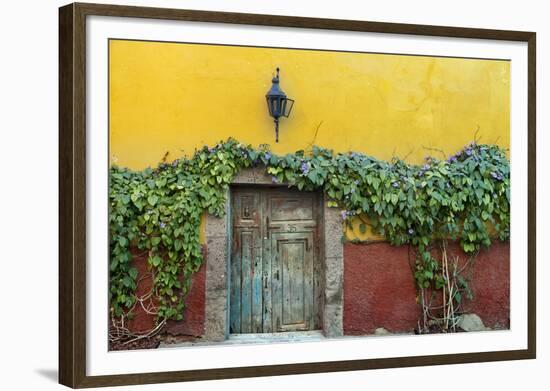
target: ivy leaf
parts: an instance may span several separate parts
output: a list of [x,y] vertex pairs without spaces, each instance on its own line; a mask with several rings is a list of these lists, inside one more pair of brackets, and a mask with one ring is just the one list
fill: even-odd
[[149,264],[150,264],[155,267],[157,267],[161,264],[162,260],[158,255],[157,255],[150,257],[148,260]]
[[317,184],[318,182],[318,174],[314,171],[310,171],[307,176],[311,181],[313,184]]
[[160,243],[161,239],[160,237],[152,237],[151,240],[151,244],[154,246],[156,246]]
[[133,267],[129,269],[128,274],[129,274],[131,278],[135,280],[137,278],[138,272],[136,268]]
[[453,297],[456,302],[460,304],[462,300],[462,296],[459,291],[456,291]]
[[158,200],[158,197],[155,195],[150,195],[147,199],[148,203],[152,206],[155,206]]
[[134,284],[133,283],[132,279],[128,276],[124,276],[122,281],[125,287],[130,287]]
[[113,257],[110,264],[110,269],[111,271],[115,271],[117,268],[119,262],[118,261],[118,257]]
[[475,193],[478,198],[481,199],[483,196],[484,192],[481,188],[477,188],[476,190],[475,188]]

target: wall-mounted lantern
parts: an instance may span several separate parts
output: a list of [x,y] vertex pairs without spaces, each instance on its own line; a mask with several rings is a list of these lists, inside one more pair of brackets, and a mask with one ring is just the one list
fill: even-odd
[[282,91],[279,85],[279,68],[276,69],[277,73],[276,75],[272,80],[272,85],[269,91],[267,92],[266,97],[269,113],[274,119],[275,125],[276,138],[276,142],[278,142],[278,136],[279,118],[284,116],[285,117],[289,117],[291,111],[295,100],[287,98],[286,94]]

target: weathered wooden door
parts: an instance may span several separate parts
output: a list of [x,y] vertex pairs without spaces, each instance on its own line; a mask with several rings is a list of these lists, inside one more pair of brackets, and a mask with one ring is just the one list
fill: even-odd
[[287,189],[259,188],[236,188],[232,194],[232,239],[230,293],[230,333],[266,333],[313,330],[320,328],[320,298],[319,231],[320,196],[316,193],[302,192]]

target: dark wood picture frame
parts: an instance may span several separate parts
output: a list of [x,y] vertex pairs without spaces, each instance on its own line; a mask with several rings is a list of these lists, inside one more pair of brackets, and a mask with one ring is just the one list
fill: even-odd
[[[497,30],[313,18],[126,6],[76,3],[59,8],[59,383],[76,388],[186,381],[342,371],[525,359],[536,358],[536,256],[535,251],[536,225],[536,172],[535,161],[536,139],[536,33],[530,32]],[[215,369],[209,369],[99,376],[87,376],[86,371],[86,148],[86,17],[92,15],[159,19],[320,29],[498,40],[527,42],[528,46],[528,277],[528,349],[502,351],[324,362]]]

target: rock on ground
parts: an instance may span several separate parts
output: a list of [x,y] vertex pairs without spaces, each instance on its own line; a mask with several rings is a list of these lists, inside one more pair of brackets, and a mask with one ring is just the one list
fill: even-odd
[[374,332],[374,335],[389,335],[393,334],[384,328],[382,326],[381,328],[377,328]]
[[473,313],[471,314],[464,314],[460,316],[457,326],[463,330],[468,332],[471,331],[481,331],[492,330],[486,327],[480,317]]

